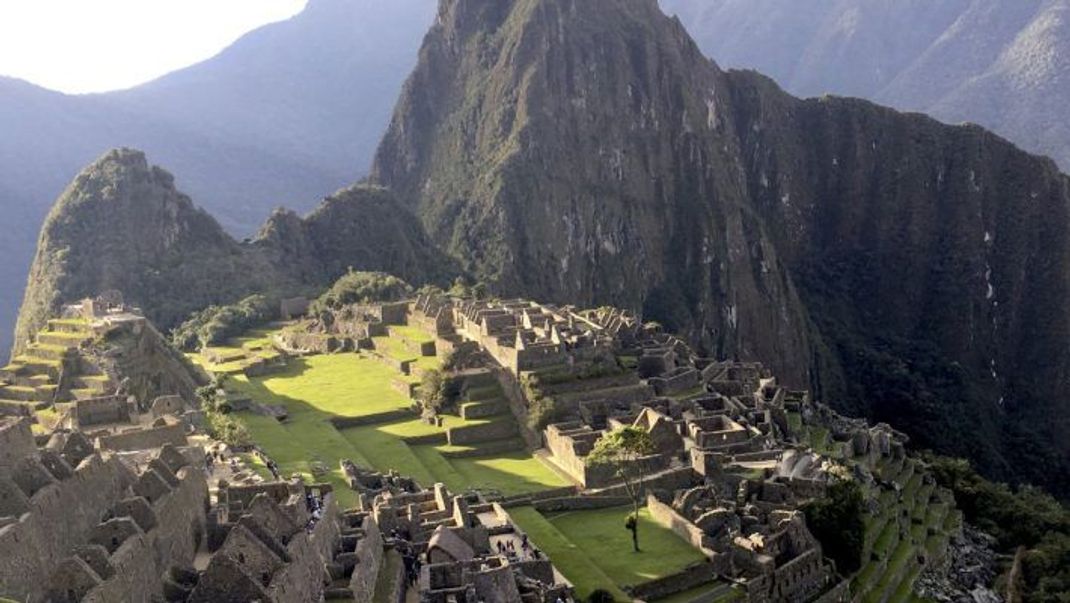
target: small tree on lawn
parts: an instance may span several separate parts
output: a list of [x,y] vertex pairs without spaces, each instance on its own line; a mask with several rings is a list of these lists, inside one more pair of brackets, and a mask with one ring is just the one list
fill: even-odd
[[654,453],[655,446],[649,434],[643,429],[633,426],[625,426],[606,434],[597,441],[588,459],[591,464],[611,466],[621,481],[634,507],[625,527],[632,532],[633,550],[640,553],[638,533],[638,514],[643,502],[643,482],[645,475],[644,464],[639,460]]

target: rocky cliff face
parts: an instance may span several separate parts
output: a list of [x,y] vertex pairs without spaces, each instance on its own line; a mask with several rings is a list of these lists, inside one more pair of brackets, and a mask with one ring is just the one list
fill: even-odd
[[1070,185],[1050,161],[1028,155],[979,128],[945,126],[922,116],[904,115],[857,100],[830,99],[799,101],[755,73],[725,72],[704,57],[678,22],[664,17],[653,0],[445,0],[376,158],[372,179],[391,188],[421,216],[434,241],[502,292],[585,304],[612,303],[634,308],[694,338],[713,355],[763,359],[797,385],[811,385],[831,403],[902,425],[924,446],[974,457],[991,475],[1067,484],[1066,404],[1059,393],[1070,372],[1070,252],[1068,241]]
[[739,202],[747,193],[734,124],[727,116],[724,75],[698,52],[680,25],[664,18],[652,2],[551,2],[527,0],[511,4],[472,1],[444,2],[377,157],[373,178],[395,190],[403,200],[418,210],[433,238],[503,294],[526,294],[585,306],[607,302],[638,309],[705,344],[713,355],[764,358],[795,383],[805,384],[810,354],[806,314],[757,215]]
[[755,69],[772,77],[793,94],[808,96],[830,93],[862,97],[905,110],[921,111],[951,123],[970,121],[992,129],[1028,150],[1051,155],[1066,170],[1070,169],[1070,128],[1063,109],[1070,95],[1070,0],[940,0],[885,2],[869,0],[808,0],[805,5],[787,0],[660,0],[667,13],[677,14],[707,54],[726,66]]
[[142,152],[125,149],[109,152],[81,173],[58,200],[42,229],[16,331],[16,351],[29,340],[38,327],[63,304],[111,289],[123,291],[128,301],[141,306],[149,318],[166,330],[207,305],[233,302],[256,291],[284,294],[319,290],[350,268],[389,271],[417,283],[448,279],[450,267],[434,252],[415,217],[396,205],[385,190],[357,186],[328,197],[306,219],[284,210],[275,213],[254,240],[239,243],[227,235],[212,217],[195,207],[191,199],[176,189],[171,174],[149,163]]

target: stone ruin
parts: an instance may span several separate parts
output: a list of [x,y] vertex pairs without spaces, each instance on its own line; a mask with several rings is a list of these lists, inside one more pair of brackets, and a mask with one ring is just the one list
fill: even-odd
[[183,574],[194,562],[195,555],[204,540],[208,489],[197,453],[167,445],[154,452],[145,463],[128,464],[119,454],[97,452],[90,441],[79,432],[53,435],[44,447],[37,447],[26,419],[0,419],[0,560],[0,581],[7,594],[28,602],[97,602],[162,600],[172,576]]
[[599,325],[570,307],[560,307],[523,300],[484,301],[452,298],[423,294],[413,302],[409,319],[441,338],[456,344],[465,341],[474,343],[484,350],[500,365],[516,374],[544,367],[582,364],[608,357],[612,335]]
[[349,304],[339,309],[327,311],[306,321],[283,330],[276,338],[277,343],[285,352],[302,354],[313,353],[331,353],[370,349],[372,338],[387,335],[387,326],[405,324],[409,309],[409,302],[386,302]]
[[241,485],[220,484],[216,505],[208,512],[207,551],[211,555],[204,567],[188,577],[180,596],[169,600],[202,603],[225,601],[303,602],[327,599],[370,600],[381,565],[383,543],[379,531],[367,514],[339,510],[330,487],[325,485],[306,486],[298,480]]
[[[431,489],[413,492],[390,488],[383,489],[370,503],[371,513],[389,543],[410,558],[422,559],[417,580],[420,601],[427,603],[444,603],[456,601],[478,601],[539,603],[570,599],[571,590],[546,556],[522,550],[522,533],[500,503],[452,495],[442,483]],[[511,551],[505,544],[512,542]]]

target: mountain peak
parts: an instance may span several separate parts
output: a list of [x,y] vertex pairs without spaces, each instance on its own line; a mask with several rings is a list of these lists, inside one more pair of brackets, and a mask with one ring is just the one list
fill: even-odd
[[[846,411],[904,425],[918,444],[953,454],[969,454],[999,478],[1008,467],[1039,467],[1048,464],[1013,445],[1016,432],[1044,433],[1045,450],[1061,455],[1059,476],[1068,475],[1067,447],[1036,416],[1069,416],[1065,409],[1035,412],[1057,400],[1070,365],[1070,311],[1039,291],[1070,290],[1070,204],[1065,180],[1051,165],[978,128],[953,127],[851,98],[797,100],[755,72],[723,71],[701,53],[677,20],[664,16],[653,0],[449,0],[443,3],[376,156],[371,179],[387,186],[420,216],[433,241],[501,294],[592,306],[629,307],[698,343],[712,357],[764,361],[791,387],[811,387]],[[1026,479],[1051,485],[1061,478],[1039,471]],[[920,366],[904,384],[900,366]],[[946,405],[934,421],[931,399]]]

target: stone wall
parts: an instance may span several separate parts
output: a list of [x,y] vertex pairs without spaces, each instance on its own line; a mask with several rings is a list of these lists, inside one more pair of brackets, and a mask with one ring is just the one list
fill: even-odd
[[108,337],[109,351],[97,359],[110,376],[121,375],[126,393],[146,402],[164,395],[179,395],[192,407],[200,406],[196,391],[198,387],[206,384],[198,381],[200,376],[188,360],[168,344],[165,338],[147,320],[118,325]]
[[49,578],[74,547],[85,543],[91,530],[96,527],[115,502],[121,499],[134,480],[134,475],[116,458],[103,459],[97,454],[84,459],[66,479],[56,479],[28,496],[32,511],[21,516],[18,521],[0,528],[0,577],[7,595],[22,600],[39,601]]
[[11,417],[10,419],[0,419],[0,477],[9,472],[11,467],[24,458],[34,453],[36,449],[30,421]]
[[700,562],[674,574],[632,586],[628,591],[635,599],[646,600],[653,600],[665,598],[690,589],[711,581],[720,573],[715,565],[710,562]]
[[204,537],[205,509],[208,497],[207,481],[199,466],[186,466],[173,475],[178,481],[178,485],[151,505],[151,513],[147,515],[155,525],[128,539],[107,559],[114,572],[112,576],[87,594],[83,601],[87,603],[107,603],[115,601],[150,601],[163,591],[162,578],[171,566],[187,567],[192,565],[199,545]]
[[647,507],[653,520],[672,531],[695,547],[703,551],[707,556],[713,558],[715,554],[712,549],[713,539],[686,518],[681,515],[670,505],[663,503],[653,496],[648,496]]
[[364,520],[362,525],[365,535],[357,544],[356,553],[358,560],[350,581],[350,587],[353,593],[355,601],[372,601],[378,574],[382,565],[383,555],[383,540],[379,528],[372,517],[368,516]]
[[451,428],[446,431],[449,444],[454,445],[459,445],[512,438],[516,435],[518,431],[516,422],[512,417],[495,420],[482,424]]
[[512,413],[516,419],[519,432],[530,449],[540,448],[543,444],[542,436],[528,426],[528,404],[522,388],[514,376],[506,370],[495,370],[494,375],[501,388],[502,393],[508,401]]
[[548,499],[534,502],[533,507],[541,513],[593,510],[616,507],[632,504],[631,498],[626,496],[568,496]]
[[131,413],[130,405],[124,396],[105,396],[101,397],[80,400],[73,402],[75,417],[79,426],[84,427],[114,423],[130,423]]
[[169,424],[142,429],[133,429],[116,434],[103,435],[98,438],[100,448],[115,451],[130,451],[147,450],[161,447],[168,444],[181,447],[187,445],[186,428],[180,421]]
[[[692,487],[697,480],[697,474],[689,467],[681,467],[676,469],[665,470],[649,477],[644,482],[644,487],[648,492],[658,490],[673,491]],[[598,489],[597,493],[604,496],[625,494],[626,490],[623,485],[616,485]],[[660,461],[662,457],[646,457]]]

